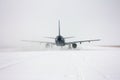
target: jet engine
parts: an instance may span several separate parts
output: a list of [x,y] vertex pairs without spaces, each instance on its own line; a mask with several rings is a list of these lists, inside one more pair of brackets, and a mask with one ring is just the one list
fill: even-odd
[[77,46],[77,44],[73,43],[72,46],[74,48],[78,47]]
[[50,44],[48,42],[46,45],[46,48],[49,48],[50,46]]

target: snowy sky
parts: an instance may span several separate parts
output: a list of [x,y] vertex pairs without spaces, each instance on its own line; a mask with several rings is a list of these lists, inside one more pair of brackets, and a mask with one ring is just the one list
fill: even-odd
[[45,39],[41,39],[45,36],[50,36],[55,37],[58,33],[58,32],[57,22],[59,18],[61,21],[61,28],[63,36],[73,36],[77,37],[73,40],[93,39],[102,39],[101,44],[120,44],[120,40],[119,36],[120,32],[120,0],[0,0],[0,47],[7,46],[18,46],[22,45],[20,40],[43,40]]

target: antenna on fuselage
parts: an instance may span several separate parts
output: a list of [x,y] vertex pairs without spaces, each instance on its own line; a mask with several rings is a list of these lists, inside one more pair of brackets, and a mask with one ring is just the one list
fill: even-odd
[[59,37],[60,35],[60,20],[58,20],[58,27]]

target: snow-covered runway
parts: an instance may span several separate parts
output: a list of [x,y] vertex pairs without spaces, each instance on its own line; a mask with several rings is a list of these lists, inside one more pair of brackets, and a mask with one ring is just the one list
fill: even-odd
[[118,48],[109,48],[105,49],[92,49],[74,50],[50,50],[44,51],[46,50],[40,51],[2,51],[1,49],[0,56],[0,80],[120,80],[120,49]]

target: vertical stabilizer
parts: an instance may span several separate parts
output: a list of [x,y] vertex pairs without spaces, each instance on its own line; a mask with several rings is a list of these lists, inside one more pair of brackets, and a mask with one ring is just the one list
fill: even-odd
[[59,30],[59,36],[60,34],[60,20],[58,20],[58,30],[59,28],[58,32]]

